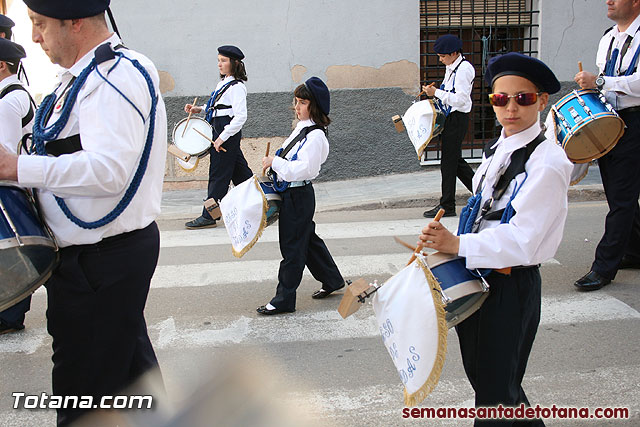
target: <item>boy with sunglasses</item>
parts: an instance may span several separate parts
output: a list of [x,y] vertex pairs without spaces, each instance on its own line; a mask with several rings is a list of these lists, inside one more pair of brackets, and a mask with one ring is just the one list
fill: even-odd
[[[490,59],[485,78],[493,92],[489,97],[497,118],[503,128],[499,138],[486,144],[483,160],[473,179],[476,194],[462,213],[457,237],[434,220],[421,231],[420,243],[429,248],[465,257],[468,269],[491,269],[486,278],[490,286],[489,295],[479,310],[456,327],[465,371],[476,393],[476,407],[501,405],[511,407],[530,405],[521,384],[540,319],[541,291],[540,263],[553,257],[561,241],[568,205],[567,194],[572,166],[561,148],[554,141],[546,140],[539,122],[539,113],[544,110],[550,94],[560,90],[560,84],[551,70],[539,60],[517,53],[510,53]],[[498,424],[499,419],[482,422],[476,419],[476,425]],[[543,425],[542,420],[526,420],[533,425]]]

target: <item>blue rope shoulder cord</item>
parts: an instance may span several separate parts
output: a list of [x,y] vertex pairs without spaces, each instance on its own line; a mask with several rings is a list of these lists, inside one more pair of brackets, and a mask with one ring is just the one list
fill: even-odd
[[[627,51],[633,40],[634,36],[628,35],[627,38],[623,44],[621,53],[617,48],[612,51],[613,44],[616,37],[612,37],[607,54],[607,58],[604,73],[605,76],[616,76],[615,67],[619,54],[621,55],[620,62],[620,66],[622,66],[622,62]],[[628,67],[623,75],[626,76],[630,76],[636,71],[638,59],[640,52],[640,48],[637,48]],[[636,34],[640,29],[640,27],[636,32]],[[609,32],[608,30],[605,34]]]
[[[129,61],[142,75],[147,83],[151,98],[151,106],[149,120],[149,129],[138,167],[128,188],[120,201],[112,211],[97,221],[86,222],[78,218],[70,211],[64,199],[54,196],[59,207],[72,222],[82,228],[89,229],[95,229],[106,225],[115,220],[126,208],[136,194],[147,167],[153,139],[158,98],[151,77],[143,66],[136,59],[132,60],[120,52],[112,52],[112,58],[118,58],[115,64],[108,70],[107,75],[118,65],[123,58]],[[64,106],[57,121],[47,128],[46,123],[57,100],[55,91],[44,99],[36,114],[33,129],[33,142],[36,154],[46,157],[45,141],[56,140],[68,121],[79,92],[85,83],[90,73],[94,71],[108,84],[116,90],[136,111],[145,123],[145,116],[130,99],[110,82],[98,69],[95,56],[90,63],[73,82]],[[101,45],[96,52],[96,56],[102,47]],[[111,49],[110,45],[106,44],[107,48]]]

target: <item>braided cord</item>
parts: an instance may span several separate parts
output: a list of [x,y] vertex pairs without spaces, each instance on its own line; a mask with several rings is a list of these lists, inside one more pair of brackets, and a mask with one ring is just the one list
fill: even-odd
[[[151,106],[149,120],[149,127],[147,136],[138,167],[130,184],[122,198],[113,210],[99,220],[88,222],[81,220],[72,213],[64,200],[58,196],[54,196],[58,205],[68,219],[80,227],[86,229],[94,229],[102,227],[115,220],[127,207],[137,192],[147,167],[153,140],[158,99],[151,77],[146,70],[137,60],[133,60],[125,56],[120,52],[114,52],[116,56],[129,60],[136,69],[141,73],[147,84],[151,97]],[[46,128],[46,122],[57,99],[55,92],[46,97],[37,111],[33,128],[33,139],[35,150],[38,155],[46,156],[45,141],[55,140],[68,122],[72,110],[80,90],[85,83],[90,73],[95,69],[100,77],[109,84],[135,108],[144,121],[144,117],[132,101],[105,78],[97,69],[95,57],[90,63],[80,74],[74,82],[70,90],[58,120],[50,126]]]

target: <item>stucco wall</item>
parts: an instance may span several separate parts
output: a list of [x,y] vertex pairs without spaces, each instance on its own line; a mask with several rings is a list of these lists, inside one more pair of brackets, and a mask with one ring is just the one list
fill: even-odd
[[243,50],[249,78],[247,88],[250,93],[290,91],[307,78],[316,75],[327,81],[330,88],[402,87],[407,90],[416,90],[418,86],[419,36],[419,2],[412,0],[274,0],[265,1],[245,0],[226,1],[192,0],[185,2],[149,0],[112,0],[112,8],[122,36],[128,45],[147,54],[175,85],[166,96],[182,96],[206,93],[217,84],[217,45],[234,44]]
[[615,23],[606,17],[607,6],[604,0],[540,0],[540,57],[556,74],[560,81],[572,81],[574,76],[578,71],[578,61],[582,62],[585,71],[596,72],[595,60],[598,43],[604,31]]

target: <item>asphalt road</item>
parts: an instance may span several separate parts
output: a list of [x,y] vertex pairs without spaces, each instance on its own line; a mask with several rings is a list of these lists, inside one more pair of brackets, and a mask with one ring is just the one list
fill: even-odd
[[[402,384],[381,340],[370,303],[345,321],[337,313],[340,295],[317,301],[309,297],[319,285],[307,274],[299,290],[296,313],[271,317],[257,317],[255,308],[269,301],[274,293],[279,259],[276,226],[269,227],[255,247],[240,260],[233,258],[225,229],[184,231],[182,219],[160,220],[162,247],[159,265],[153,280],[146,311],[150,334],[159,358],[169,399],[179,409],[195,389],[212,377],[228,373],[254,376],[249,389],[262,389],[273,379],[283,387],[268,394],[267,400],[285,405],[288,411],[295,409],[323,425],[356,426],[387,426],[428,423],[445,426],[472,425],[471,420],[414,420],[402,418]],[[592,293],[577,293],[571,284],[589,270],[595,247],[602,233],[607,204],[601,202],[571,203],[563,242],[554,259],[543,265],[543,315],[523,385],[533,405],[565,407],[626,407],[630,412],[631,420],[546,420],[548,426],[640,425],[640,327],[640,270],[622,270],[611,285]],[[384,281],[400,269],[411,254],[392,240],[395,235],[413,244],[423,220],[420,208],[400,209],[328,212],[317,214],[318,234],[325,239],[344,277]],[[53,425],[56,414],[51,410],[13,409],[12,391],[30,394],[50,393],[51,340],[46,333],[45,311],[46,295],[42,288],[34,296],[24,331],[0,337],[0,424],[4,426]],[[455,332],[449,331],[446,363],[437,387],[420,407],[473,407],[473,392],[463,372]],[[229,398],[227,388],[212,396],[213,401]],[[456,218],[445,218],[444,224],[455,228]],[[226,416],[224,407],[218,411],[223,420]]]

